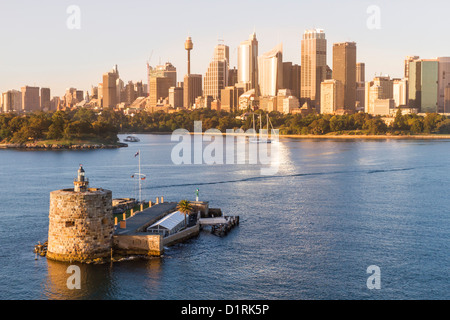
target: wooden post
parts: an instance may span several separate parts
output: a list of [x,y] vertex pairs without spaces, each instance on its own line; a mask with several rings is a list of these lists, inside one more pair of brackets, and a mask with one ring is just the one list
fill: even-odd
[[159,204],[159,198],[157,196],[156,200],[156,204]]
[[126,213],[123,213],[123,220],[126,220]]
[[130,216],[133,216],[134,214],[134,209],[131,209],[131,213]]
[[143,202],[140,206],[140,211],[143,211],[144,210],[144,206]]
[[153,207],[152,206],[152,201],[149,201],[149,208]]
[[164,197],[162,195],[161,199],[161,203],[164,203]]
[[116,216],[115,218],[114,222],[115,220],[114,225],[116,225],[118,224],[118,219]]

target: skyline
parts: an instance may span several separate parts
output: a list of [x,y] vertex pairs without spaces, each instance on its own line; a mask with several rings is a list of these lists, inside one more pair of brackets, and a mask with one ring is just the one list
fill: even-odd
[[[366,63],[366,80],[370,80],[376,74],[386,74],[392,77],[403,77],[403,63],[406,56],[415,55],[425,58],[434,58],[448,55],[450,44],[441,41],[441,34],[450,28],[444,25],[445,11],[432,9],[450,6],[442,1],[429,1],[424,9],[413,1],[345,1],[338,3],[327,1],[308,3],[304,1],[286,1],[274,4],[267,1],[246,1],[242,3],[233,0],[221,5],[205,1],[173,2],[170,8],[159,2],[145,2],[136,0],[125,3],[99,1],[92,3],[77,1],[81,14],[80,30],[69,30],[66,25],[68,7],[74,3],[66,1],[45,1],[37,3],[27,1],[0,4],[0,24],[3,30],[15,30],[4,34],[4,43],[10,43],[0,54],[0,88],[1,92],[27,85],[52,88],[52,96],[62,96],[68,87],[75,87],[85,91],[101,82],[102,74],[117,64],[123,81],[146,81],[146,64],[151,55],[150,65],[154,66],[169,61],[177,68],[177,81],[181,81],[187,72],[186,53],[183,46],[187,36],[191,36],[195,46],[191,54],[191,72],[205,75],[215,46],[220,42],[230,47],[230,68],[237,67],[237,47],[255,30],[259,44],[259,55],[270,50],[279,43],[283,43],[283,60],[301,64],[301,41],[304,30],[315,28],[324,29],[327,40],[327,64],[332,68],[332,47],[334,43],[349,41],[357,43],[357,61]],[[367,26],[369,15],[366,10],[373,5],[380,7],[381,30],[370,30]],[[235,19],[245,14],[249,14],[249,19]],[[441,6],[432,6],[433,2]],[[419,13],[421,20],[417,24]]]

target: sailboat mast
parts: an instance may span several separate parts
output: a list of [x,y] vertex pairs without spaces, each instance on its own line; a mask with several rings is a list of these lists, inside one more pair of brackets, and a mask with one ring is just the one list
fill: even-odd
[[141,152],[139,149],[139,177],[138,175],[139,179],[139,201],[141,204],[141,179],[142,181],[141,176]]

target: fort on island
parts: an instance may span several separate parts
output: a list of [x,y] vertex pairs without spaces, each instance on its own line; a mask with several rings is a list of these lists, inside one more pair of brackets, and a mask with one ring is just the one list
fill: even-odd
[[[89,181],[81,164],[74,182],[74,188],[54,191],[50,193],[49,225],[48,238],[45,246],[40,244],[35,247],[35,252],[46,255],[48,259],[67,262],[98,263],[109,261],[116,261],[129,256],[161,256],[164,252],[164,248],[197,236],[203,228],[210,228],[211,232],[221,236],[226,235],[231,229],[239,224],[239,216],[223,216],[221,209],[209,208],[209,202],[201,201],[188,201],[189,212],[180,208],[179,202],[165,202],[163,197],[156,198],[156,202],[136,202],[129,198],[125,199],[113,199],[111,190],[89,187]],[[127,214],[124,210],[124,202],[125,208],[130,208]],[[122,210],[122,214],[117,214],[118,210]],[[114,202],[117,207],[112,207]]]

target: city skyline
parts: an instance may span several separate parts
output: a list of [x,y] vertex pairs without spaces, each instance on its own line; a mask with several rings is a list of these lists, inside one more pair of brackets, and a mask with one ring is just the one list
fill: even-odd
[[[101,82],[101,75],[113,65],[119,65],[122,79],[126,81],[146,81],[146,62],[153,66],[170,61],[178,70],[178,82],[186,72],[186,55],[183,44],[188,35],[194,39],[195,45],[192,61],[192,73],[205,75],[211,56],[211,50],[221,41],[230,47],[230,68],[237,66],[237,47],[255,31],[259,44],[259,53],[266,52],[279,43],[283,43],[283,60],[301,64],[301,39],[304,31],[313,28],[322,28],[327,36],[327,64],[332,68],[332,47],[334,43],[352,41],[358,45],[358,62],[366,63],[366,78],[371,79],[376,73],[396,77],[403,77],[403,62],[406,56],[415,55],[425,58],[434,58],[448,55],[450,45],[438,40],[440,33],[432,31],[445,29],[444,20],[439,18],[445,10],[430,10],[439,6],[428,6],[422,10],[405,1],[390,2],[386,1],[345,1],[354,8],[346,13],[344,5],[328,1],[322,1],[313,4],[302,1],[287,1],[276,4],[265,1],[245,1],[237,6],[232,1],[221,7],[221,15],[214,14],[217,4],[204,1],[175,2],[168,11],[163,3],[132,1],[125,4],[108,2],[108,12],[102,9],[105,4],[102,0],[95,3],[78,2],[81,14],[80,30],[69,30],[66,25],[69,14],[65,11],[73,3],[46,1],[40,3],[27,2],[27,6],[15,3],[4,3],[0,5],[1,16],[0,23],[4,30],[15,30],[4,35],[4,41],[14,45],[0,53],[0,88],[2,92],[27,85],[52,88],[52,96],[62,96],[66,88],[76,87],[85,91]],[[380,29],[372,30],[368,28],[367,22],[371,15],[367,10],[373,4],[380,9]],[[236,15],[249,14],[250,19],[240,19],[238,24],[230,23],[232,14]],[[272,19],[266,19],[277,8],[281,13]],[[420,14],[423,23],[419,25],[411,22]],[[168,25],[166,29],[157,28],[162,24]],[[182,22],[182,28],[177,24],[177,20]],[[202,14],[199,20],[199,7]],[[448,5],[440,3],[440,7]],[[114,29],[118,32],[108,32]]]

